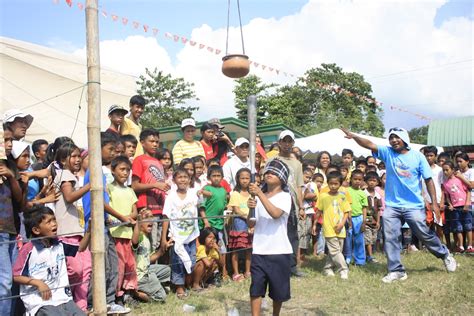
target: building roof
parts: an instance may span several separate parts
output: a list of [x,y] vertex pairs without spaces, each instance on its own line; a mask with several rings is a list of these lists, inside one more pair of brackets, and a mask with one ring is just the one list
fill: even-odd
[[474,116],[468,116],[466,117],[455,118],[449,119],[432,121],[429,126],[428,133],[428,145],[432,145],[448,147],[455,146],[470,146],[474,145]]

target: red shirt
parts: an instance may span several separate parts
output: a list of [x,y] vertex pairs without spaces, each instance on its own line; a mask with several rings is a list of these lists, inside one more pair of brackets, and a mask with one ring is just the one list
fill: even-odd
[[207,145],[207,143],[202,140],[200,141],[204,150],[205,154],[206,161],[207,160],[209,160],[215,158],[217,154],[217,151],[214,151],[213,144],[209,145]]
[[[155,158],[144,154],[135,158],[132,165],[132,178],[138,178],[140,183],[149,184],[159,182],[166,182],[166,176],[162,164]],[[137,194],[138,196],[137,209],[146,208],[152,211],[154,215],[162,214],[166,193],[167,192],[157,189],[149,189],[145,192]]]

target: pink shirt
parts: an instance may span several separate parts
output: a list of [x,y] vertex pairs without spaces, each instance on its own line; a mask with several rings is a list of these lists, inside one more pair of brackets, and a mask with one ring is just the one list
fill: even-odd
[[466,184],[456,177],[452,176],[452,177],[446,180],[443,184],[443,188],[444,192],[446,192],[450,199],[453,207],[461,207],[466,205],[466,201],[468,190]]

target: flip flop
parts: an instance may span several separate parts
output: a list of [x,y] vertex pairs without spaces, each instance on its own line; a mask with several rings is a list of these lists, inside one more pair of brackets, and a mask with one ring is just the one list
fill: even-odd
[[201,293],[206,291],[206,289],[201,287],[199,288],[194,288],[190,289],[193,290],[191,291],[197,294]]
[[232,276],[232,280],[236,282],[240,282],[244,280],[245,277],[241,274],[236,274]]
[[189,293],[187,292],[183,292],[185,293],[176,293],[176,297],[181,300],[182,300],[186,299],[189,295]]

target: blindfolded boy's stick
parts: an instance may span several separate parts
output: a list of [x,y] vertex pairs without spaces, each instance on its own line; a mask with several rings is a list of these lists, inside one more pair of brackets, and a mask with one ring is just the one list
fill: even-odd
[[[256,126],[257,116],[256,105],[257,101],[255,95],[250,95],[247,99],[248,111],[247,109],[248,122],[250,149],[250,161],[251,179],[251,183],[255,183],[256,170],[255,166],[256,144],[256,134],[257,136],[256,130],[257,130]],[[249,212],[249,220],[256,221],[255,214],[255,209],[250,207]]]

